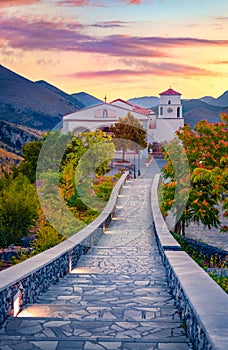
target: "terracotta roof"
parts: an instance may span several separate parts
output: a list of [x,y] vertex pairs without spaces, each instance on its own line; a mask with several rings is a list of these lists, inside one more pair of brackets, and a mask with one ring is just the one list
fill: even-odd
[[118,98],[110,102],[110,104],[114,104],[113,103],[118,101],[122,102],[131,106],[134,106],[134,104],[124,100],[120,98]]
[[169,89],[159,94],[160,96],[163,95],[180,95],[182,94],[178,92],[173,90],[174,89],[170,88]]
[[153,111],[151,110],[150,110],[144,107],[136,105],[136,104],[126,101],[122,99],[119,98],[111,102],[110,103],[110,104],[114,104],[114,103],[119,101],[128,105],[132,107],[133,107],[133,112],[136,112],[144,115],[148,115],[148,114]]

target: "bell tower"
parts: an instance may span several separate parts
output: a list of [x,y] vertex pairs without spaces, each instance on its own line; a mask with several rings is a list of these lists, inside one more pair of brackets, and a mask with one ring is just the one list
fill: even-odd
[[167,119],[181,119],[183,118],[182,111],[181,97],[181,93],[175,91],[170,87],[169,89],[159,94],[160,96],[160,103],[158,109],[158,118]]

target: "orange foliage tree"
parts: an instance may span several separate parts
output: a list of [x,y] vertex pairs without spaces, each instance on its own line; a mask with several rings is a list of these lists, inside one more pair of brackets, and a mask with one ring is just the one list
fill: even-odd
[[[220,228],[220,230],[224,232],[228,231],[227,225],[221,226],[220,217],[219,205],[222,205],[223,216],[228,217],[228,138],[227,134],[228,126],[228,113],[222,113],[220,122],[214,124],[210,123],[205,120],[198,122],[193,131],[188,124],[179,129],[176,134],[181,142],[189,163],[191,186],[188,199],[181,215],[175,227],[175,231],[184,234],[186,225],[188,225],[192,222],[201,223],[209,228],[214,227]],[[175,198],[175,191],[177,185],[175,167],[172,162],[170,157],[176,146],[170,143],[164,150],[165,156],[167,163],[163,170],[163,176],[165,180],[162,185],[163,193],[161,207],[163,214],[166,216],[171,209]],[[179,167],[182,168],[181,160],[179,160]],[[184,186],[180,191],[184,191]]]

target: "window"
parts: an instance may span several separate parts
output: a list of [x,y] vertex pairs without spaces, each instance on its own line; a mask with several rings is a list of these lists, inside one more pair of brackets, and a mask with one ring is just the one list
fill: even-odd
[[160,115],[163,115],[163,107],[160,107]]
[[177,110],[177,118],[180,118],[180,107],[178,107]]
[[169,100],[168,102],[169,106],[171,104],[171,100]]

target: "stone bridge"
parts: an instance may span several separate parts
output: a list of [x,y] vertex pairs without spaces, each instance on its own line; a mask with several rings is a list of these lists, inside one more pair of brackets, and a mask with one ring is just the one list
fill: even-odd
[[180,248],[169,232],[160,213],[157,196],[159,177],[151,170],[141,178],[126,182],[126,173],[116,186],[105,209],[96,220],[74,236],[53,248],[0,273],[0,305],[1,311],[0,350],[37,350],[71,350],[78,349],[87,350],[116,349],[129,350],[188,350],[192,349],[209,350],[224,350],[228,348],[228,298],[226,293],[200,268]]

